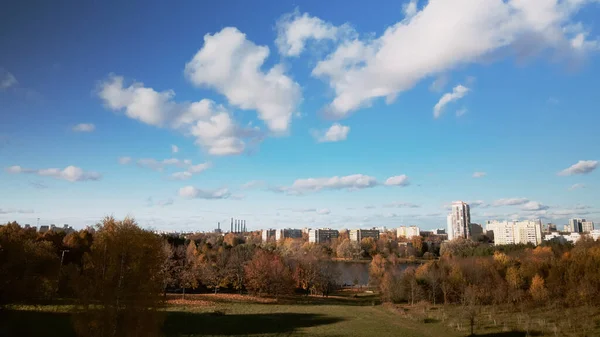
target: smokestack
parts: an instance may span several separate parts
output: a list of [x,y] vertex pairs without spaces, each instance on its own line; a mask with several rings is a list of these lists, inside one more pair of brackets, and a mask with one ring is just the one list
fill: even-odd
[[240,232],[239,231],[239,220],[236,219],[235,222],[236,233]]
[[246,222],[244,219],[244,232],[248,231],[246,229]]
[[230,232],[233,232],[233,218],[231,218],[231,228]]
[[220,232],[220,222],[218,222],[218,229]]

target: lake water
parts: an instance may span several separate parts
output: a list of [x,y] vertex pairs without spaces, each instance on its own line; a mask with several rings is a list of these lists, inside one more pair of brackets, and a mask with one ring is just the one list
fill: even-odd
[[[354,285],[356,280],[359,283],[356,285],[367,286],[369,282],[369,263],[339,261],[335,261],[334,264],[339,274],[338,283],[344,285]],[[402,270],[406,269],[410,264],[399,264],[398,267]]]

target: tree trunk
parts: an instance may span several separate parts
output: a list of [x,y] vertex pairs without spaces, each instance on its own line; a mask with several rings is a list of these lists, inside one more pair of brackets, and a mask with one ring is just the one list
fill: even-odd
[[185,299],[185,287],[183,287],[182,295],[182,299]]

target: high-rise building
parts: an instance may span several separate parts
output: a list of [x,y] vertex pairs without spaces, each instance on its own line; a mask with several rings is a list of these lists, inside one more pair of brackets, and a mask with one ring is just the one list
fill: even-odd
[[420,236],[420,231],[419,227],[415,226],[410,226],[408,227],[404,226],[400,226],[397,230],[397,237],[405,237],[409,239],[415,236]]
[[374,240],[378,240],[379,239],[380,231],[377,229],[370,229],[372,230],[364,229],[354,229],[349,231],[349,237],[351,241],[359,242],[359,244],[362,240],[362,239],[370,237],[374,239]]
[[585,221],[585,220],[581,222],[581,226],[582,232],[589,233],[593,231],[594,229],[594,223],[591,221]]
[[486,230],[493,232],[494,238],[494,243],[497,245],[514,244],[521,244],[531,243],[537,245],[541,244],[542,240],[542,226],[540,220],[529,220],[525,221],[487,221]]
[[339,231],[337,230],[332,229],[328,228],[324,228],[320,229],[313,229],[309,230],[309,242],[314,243],[321,243],[331,241],[332,238],[337,238],[339,235]]
[[573,218],[569,220],[569,224],[571,228],[571,232],[575,232],[580,233],[583,231],[582,226],[582,222],[583,222],[587,221],[585,219]]
[[470,208],[468,204],[464,202],[460,201],[452,202],[452,206],[451,213],[447,217],[448,236],[448,240],[452,240],[460,237],[465,238],[471,238],[470,227]]

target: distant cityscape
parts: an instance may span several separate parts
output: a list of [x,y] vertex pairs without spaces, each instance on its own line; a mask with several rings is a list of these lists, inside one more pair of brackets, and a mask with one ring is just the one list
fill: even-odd
[[[470,207],[468,203],[461,201],[456,201],[452,203],[450,212],[447,216],[447,227],[430,230],[421,230],[417,225],[407,226],[400,226],[394,229],[389,229],[385,226],[366,229],[362,228],[346,229],[318,228],[305,228],[265,229],[249,230],[245,220],[231,218],[228,231],[224,230],[219,222],[213,233],[223,235],[230,233],[243,235],[259,231],[261,240],[265,243],[287,239],[297,239],[306,238],[309,243],[326,243],[340,237],[340,233],[348,232],[349,241],[360,242],[367,238],[379,239],[381,234],[393,234],[396,239],[403,239],[410,240],[415,237],[436,238],[439,242],[449,241],[460,238],[489,243],[495,245],[528,244],[538,245],[545,241],[554,240],[563,243],[567,242],[575,243],[586,235],[597,241],[600,236],[600,229],[595,229],[594,222],[581,218],[573,218],[563,225],[561,231],[557,224],[551,223],[543,224],[540,219],[530,220],[489,220],[482,224],[471,222]],[[26,223],[25,228],[32,228],[40,233],[53,232],[63,232],[67,234],[75,231],[68,223],[62,226],[52,225],[32,226]],[[159,231],[153,231],[158,234],[183,235],[193,234],[193,232]],[[85,230],[94,231],[93,227],[87,226]]]

